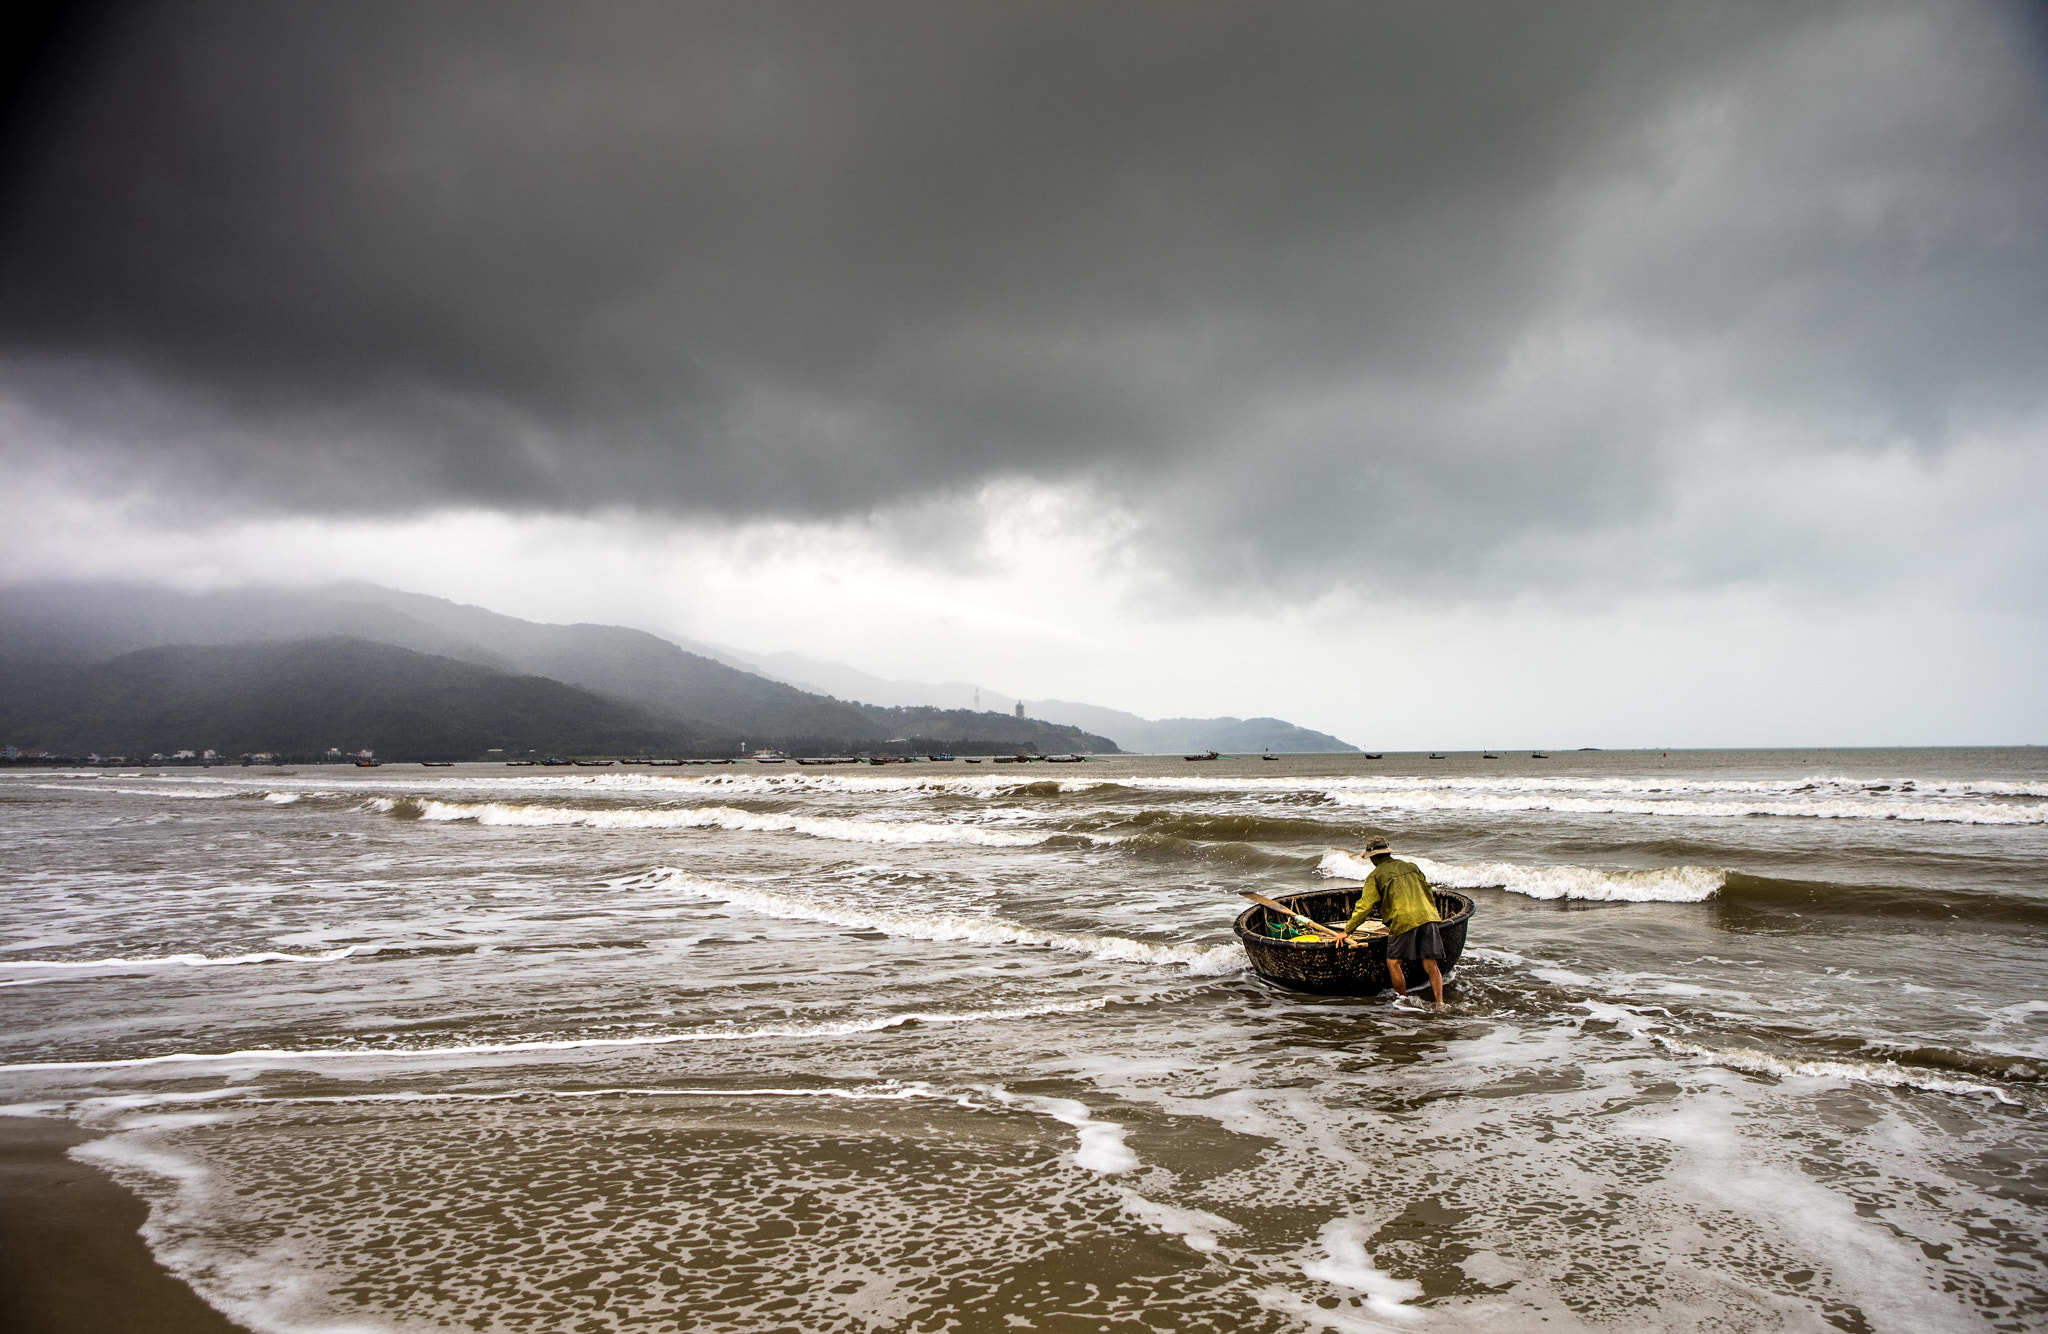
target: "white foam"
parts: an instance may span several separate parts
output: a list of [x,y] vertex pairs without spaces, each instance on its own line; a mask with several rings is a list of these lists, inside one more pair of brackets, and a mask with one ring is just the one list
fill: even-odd
[[301,800],[303,794],[288,792],[270,792],[265,794],[263,799],[266,803],[276,805],[287,805],[294,804]]
[[970,917],[944,913],[908,914],[831,902],[809,895],[704,880],[675,868],[661,868],[656,874],[683,891],[741,906],[775,917],[819,922],[917,939],[992,945],[1009,944],[1053,948],[1109,961],[1184,967],[1194,976],[1221,976],[1245,970],[1250,963],[1236,941],[1221,945],[1165,944],[1114,936],[1049,931],[994,917]]
[[1377,1316],[1404,1321],[1420,1320],[1422,1312],[1406,1304],[1424,1295],[1421,1284],[1412,1280],[1398,1279],[1374,1267],[1365,1249],[1365,1230],[1360,1220],[1339,1217],[1323,1224],[1318,1236],[1328,1258],[1302,1265],[1302,1273],[1310,1279],[1351,1289],[1365,1295],[1367,1309]]
[[813,1039],[867,1034],[912,1024],[939,1025],[973,1024],[1097,1010],[1120,998],[1106,996],[1073,1001],[971,1012],[906,1012],[838,1022],[715,1028],[623,1038],[543,1039],[420,1047],[279,1049],[250,1049],[217,1053],[171,1053],[154,1056],[90,1061],[64,1061],[0,1064],[0,1072],[136,1069],[159,1066],[334,1061],[437,1060],[629,1048],[648,1048],[709,1041],[748,1041],[769,1038]]
[[211,956],[194,953],[160,956],[114,957],[86,960],[0,960],[0,969],[78,970],[83,971],[181,966],[190,967],[218,967],[268,963],[301,963],[312,964],[333,962],[350,957],[363,947],[352,945],[312,954],[298,954],[270,951],[224,956]]
[[[540,827],[576,826],[597,829],[720,829],[729,831],[790,832],[839,841],[891,845],[960,844],[1001,847],[1032,846],[1046,841],[1052,834],[1020,834],[972,825],[753,812],[725,806],[594,808],[493,803],[466,804],[424,799],[418,801],[419,819],[434,822],[472,821],[487,826]],[[397,808],[397,801],[380,797],[371,803],[374,808],[387,812]]]
[[1039,1111],[1075,1129],[1079,1143],[1074,1159],[1075,1166],[1108,1176],[1137,1169],[1140,1161],[1125,1143],[1125,1129],[1118,1123],[1095,1121],[1087,1105],[1075,1100],[1033,1095],[1016,1095],[998,1087],[984,1090],[1003,1105],[1022,1105]]
[[[1420,857],[1409,857],[1435,885],[1447,888],[1499,888],[1534,898],[1640,902],[1702,902],[1714,896],[1725,884],[1727,872],[1714,868],[1683,866],[1642,870],[1610,870],[1590,867],[1523,865],[1503,862],[1456,864]],[[1317,869],[1327,877],[1364,879],[1373,872],[1370,862],[1350,852],[1333,851],[1323,857]]]
[[1194,1251],[1204,1254],[1212,1253],[1220,1247],[1219,1234],[1237,1231],[1239,1226],[1230,1220],[1205,1211],[1161,1204],[1130,1190],[1119,1190],[1119,1197],[1125,1211],[1145,1225],[1167,1234],[1177,1236]]

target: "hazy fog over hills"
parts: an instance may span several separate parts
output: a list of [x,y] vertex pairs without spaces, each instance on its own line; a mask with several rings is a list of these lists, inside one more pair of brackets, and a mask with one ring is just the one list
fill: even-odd
[[1115,742],[1079,728],[987,711],[879,707],[812,694],[687,651],[660,637],[620,626],[539,624],[436,598],[356,583],[301,590],[254,588],[192,594],[125,585],[51,584],[0,588],[0,656],[44,663],[96,663],[133,650],[170,645],[254,645],[351,636],[490,669],[563,683],[673,726],[693,744],[772,745],[822,751],[925,742],[926,748],[1114,752]]
[[1110,738],[1125,751],[1158,753],[1199,751],[1352,752],[1359,748],[1330,735],[1273,718],[1183,718],[1154,720],[1121,710],[1055,699],[1024,700],[968,682],[924,682],[883,678],[840,663],[791,652],[755,655],[727,646],[701,646],[707,654],[805,689],[880,705],[928,705],[943,708],[976,708],[1007,712],[1023,702],[1027,716],[1082,728]]

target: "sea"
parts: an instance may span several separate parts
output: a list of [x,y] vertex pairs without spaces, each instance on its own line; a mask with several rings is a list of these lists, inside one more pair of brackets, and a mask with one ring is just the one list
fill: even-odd
[[[0,1098],[9,1114],[67,1117],[98,1136],[76,1150],[145,1199],[152,1252],[215,1307],[254,1331],[1503,1331],[2023,1331],[2048,1326],[2048,749],[1354,755],[805,766],[14,770],[0,777]],[[1476,903],[1444,1015],[1408,999],[1292,994],[1252,974],[1231,927],[1249,890],[1275,895],[1356,883],[1371,834]]]

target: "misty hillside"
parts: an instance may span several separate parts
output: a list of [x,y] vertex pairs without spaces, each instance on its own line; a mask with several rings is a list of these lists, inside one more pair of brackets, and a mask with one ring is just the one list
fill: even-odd
[[[1150,719],[1120,710],[1059,700],[1021,700],[1030,717],[1083,728],[1111,739],[1123,750],[1144,753],[1267,750],[1298,753],[1354,753],[1359,749],[1331,735],[1270,717],[1240,719],[1235,717]],[[879,677],[842,663],[789,652],[755,655],[728,646],[699,644],[694,647],[722,660],[801,689],[882,705],[921,705],[964,709],[978,698],[982,708],[1008,713],[1019,700],[996,690],[961,681],[927,682]]]
[[685,727],[693,735],[812,751],[878,749],[893,739],[923,740],[929,749],[1113,753],[1117,744],[1080,728],[988,712],[871,706],[806,692],[689,652],[660,637],[619,626],[539,624],[440,599],[357,583],[306,590],[251,588],[196,594],[129,585],[54,584],[0,588],[0,654],[49,661],[93,663],[130,650],[176,644],[253,644],[339,634],[438,655],[475,665],[570,684]]
[[1122,749],[1142,753],[1192,752],[1212,749],[1225,752],[1355,753],[1360,749],[1333,736],[1270,717],[1242,719],[1232,717],[1148,719],[1129,713],[1093,705],[1057,700],[1027,701],[1027,712],[1050,721],[1081,727],[1112,737]]
[[135,756],[210,748],[228,756],[269,750],[280,755],[317,756],[331,747],[397,759],[476,759],[499,747],[511,758],[528,754],[672,754],[724,748],[723,738],[550,679],[516,675],[361,639],[327,638],[282,643],[160,647],[140,650],[88,665],[0,660],[0,735],[20,746],[76,756],[94,752]]

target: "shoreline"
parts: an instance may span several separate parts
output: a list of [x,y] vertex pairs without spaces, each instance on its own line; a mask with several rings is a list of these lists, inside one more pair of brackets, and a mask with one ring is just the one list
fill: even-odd
[[190,1287],[158,1264],[138,1232],[148,1214],[144,1203],[101,1170],[68,1157],[67,1149],[96,1137],[66,1120],[0,1115],[0,1334],[126,1334],[145,1329],[155,1334],[250,1334],[204,1302]]

